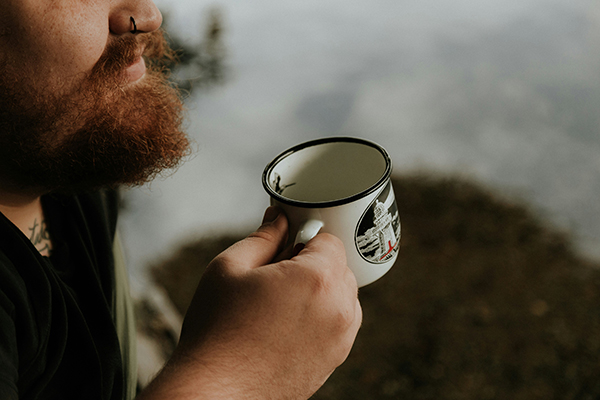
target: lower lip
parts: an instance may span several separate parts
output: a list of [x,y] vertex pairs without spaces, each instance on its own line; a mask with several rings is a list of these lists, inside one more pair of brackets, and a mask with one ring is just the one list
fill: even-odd
[[135,62],[125,69],[124,73],[126,78],[128,82],[134,82],[142,78],[146,71],[146,67],[144,59],[140,56]]

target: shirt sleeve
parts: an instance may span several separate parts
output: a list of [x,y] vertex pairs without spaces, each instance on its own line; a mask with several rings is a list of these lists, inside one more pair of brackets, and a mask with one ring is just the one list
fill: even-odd
[[0,399],[13,400],[18,400],[18,391],[17,387],[18,373],[18,355],[15,324],[14,321],[14,306],[7,296],[0,288]]

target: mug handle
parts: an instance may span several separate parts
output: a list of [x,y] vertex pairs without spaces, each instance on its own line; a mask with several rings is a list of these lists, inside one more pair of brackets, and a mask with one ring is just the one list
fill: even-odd
[[321,220],[310,219],[302,224],[297,233],[294,244],[294,248],[299,243],[305,244],[319,233],[320,229],[325,225]]

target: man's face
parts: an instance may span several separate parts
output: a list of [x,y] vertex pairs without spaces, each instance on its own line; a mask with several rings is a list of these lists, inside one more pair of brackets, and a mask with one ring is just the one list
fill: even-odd
[[[188,142],[180,129],[182,105],[177,93],[165,80],[159,68],[147,68],[141,54],[159,57],[164,55],[162,36],[157,30],[163,19],[151,0],[1,0],[0,5],[0,183],[21,189],[50,190],[69,190],[110,185],[142,183],[164,168],[174,167],[186,153]],[[132,16],[138,33],[130,33],[134,28]]]

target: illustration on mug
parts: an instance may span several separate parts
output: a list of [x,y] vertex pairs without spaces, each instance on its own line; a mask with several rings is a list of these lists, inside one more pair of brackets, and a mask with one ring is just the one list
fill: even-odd
[[386,187],[367,209],[361,218],[356,229],[355,240],[356,245],[359,252],[365,260],[375,264],[383,263],[393,258],[399,250],[399,246],[401,234],[401,226],[394,194],[390,182]]

